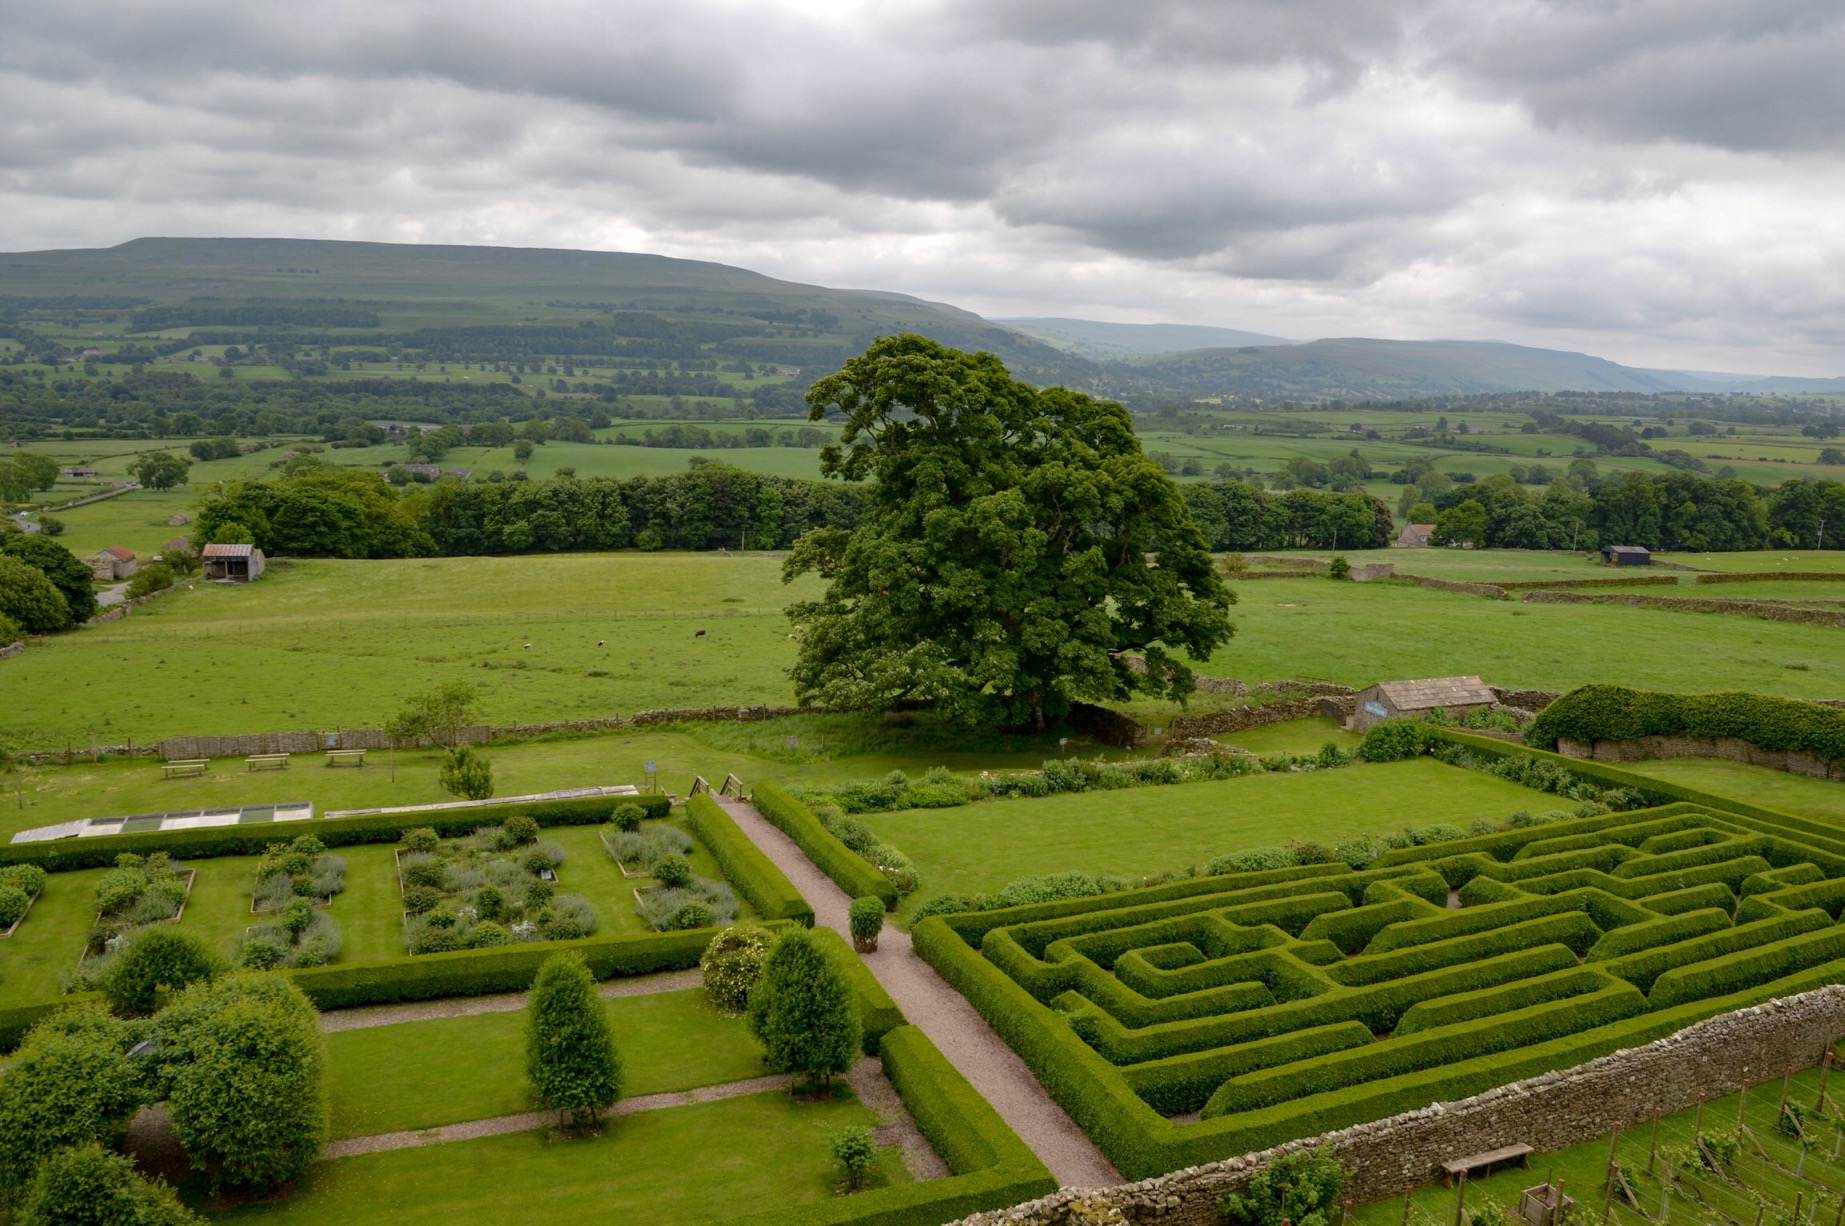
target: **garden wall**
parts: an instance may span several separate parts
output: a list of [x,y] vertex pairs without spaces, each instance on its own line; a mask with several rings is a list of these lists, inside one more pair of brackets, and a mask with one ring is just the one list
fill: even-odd
[[1527,1144],[1542,1152],[1584,1143],[1651,1119],[1654,1113],[1672,1113],[1736,1091],[1740,1084],[1778,1081],[1787,1070],[1811,1067],[1845,1030],[1845,986],[1834,985],[1704,1020],[1663,1039],[1473,1096],[1251,1154],[1105,1190],[1066,1189],[1035,1202],[962,1219],[964,1226],[1037,1226],[1070,1221],[1073,1203],[1117,1207],[1128,1222],[1157,1222],[1164,1226],[1219,1226],[1215,1197],[1241,1189],[1254,1172],[1284,1153],[1325,1144],[1353,1175],[1344,1195],[1363,1203],[1402,1194],[1403,1188],[1439,1179],[1441,1161],[1513,1144]]
[[26,642],[22,639],[0,648],[0,659],[8,658],[24,651]]
[[1505,588],[1494,584],[1448,580],[1402,572],[1398,572],[1393,578],[1407,581],[1426,588],[1484,596],[1494,599],[1503,599],[1507,594]]
[[1740,737],[1650,736],[1629,740],[1602,740],[1586,743],[1559,737],[1557,751],[1571,758],[1610,762],[1622,762],[1689,757],[1723,759],[1828,779],[1845,780],[1845,759],[1827,759],[1800,752],[1764,749]]
[[1277,723],[1320,716],[1322,712],[1322,698],[1319,694],[1296,697],[1227,710],[1175,717],[1167,726],[1167,735],[1171,737],[1205,737],[1236,732]]
[[1509,689],[1492,685],[1491,687],[1500,705],[1538,713],[1561,697],[1561,693],[1530,689]]

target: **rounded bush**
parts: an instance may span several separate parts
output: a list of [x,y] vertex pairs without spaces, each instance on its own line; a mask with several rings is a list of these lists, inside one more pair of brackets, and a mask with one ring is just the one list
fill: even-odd
[[406,887],[415,886],[425,886],[439,889],[443,883],[444,871],[442,863],[438,860],[408,859],[400,865],[401,876]]
[[401,840],[406,849],[413,852],[432,853],[440,847],[440,839],[434,828],[422,827],[405,830]]
[[0,883],[13,885],[29,897],[35,895],[42,889],[48,878],[47,872],[36,864],[16,864],[0,869]]
[[[432,887],[421,885],[407,886],[403,893],[404,908],[414,914],[420,914],[428,911],[437,906],[441,898],[440,893]],[[497,891],[495,895],[497,901]]]
[[708,999],[722,1012],[740,1013],[746,1008],[750,992],[760,976],[769,948],[769,936],[763,929],[747,926],[732,926],[720,931],[708,944],[699,962]]
[[713,919],[711,908],[701,901],[692,900],[683,903],[674,911],[667,924],[668,930],[689,930],[709,926]]
[[619,831],[630,832],[637,830],[645,816],[644,810],[640,806],[630,802],[625,802],[615,806],[610,818]]
[[674,854],[661,856],[653,865],[651,875],[663,886],[670,888],[684,887],[691,879],[692,875],[689,863],[684,857]]
[[283,965],[286,959],[286,952],[277,942],[264,937],[254,937],[244,943],[238,959],[238,965],[243,968],[261,970],[275,969]]
[[111,1005],[124,1014],[145,1014],[154,1011],[160,989],[176,990],[198,981],[214,979],[223,969],[221,961],[197,938],[171,928],[150,928],[131,937],[97,977],[97,986]]
[[847,909],[850,931],[855,940],[875,942],[884,924],[886,910],[882,900],[874,896],[864,896],[853,900]]
[[0,884],[0,929],[9,928],[25,914],[30,901],[29,896],[17,886],[9,884]]
[[514,815],[505,820],[504,829],[507,839],[515,846],[531,843],[537,838],[538,826],[535,820],[525,815]]
[[511,939],[508,931],[498,923],[490,921],[479,922],[469,931],[466,944],[468,948],[485,948],[507,944]]
[[498,920],[504,913],[505,907],[503,896],[497,888],[491,885],[484,885],[474,894],[474,905],[478,916],[484,921]]

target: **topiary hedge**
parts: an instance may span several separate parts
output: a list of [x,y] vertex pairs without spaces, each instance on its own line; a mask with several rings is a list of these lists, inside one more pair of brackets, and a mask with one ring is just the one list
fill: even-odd
[[851,897],[875,896],[884,901],[887,910],[895,910],[900,898],[898,889],[884,874],[865,860],[824,827],[806,804],[773,783],[763,783],[752,788],[752,801],[764,818],[788,835],[823,872]]
[[34,863],[52,871],[110,866],[119,854],[164,851],[179,859],[261,854],[271,842],[303,833],[312,833],[328,847],[397,841],[407,829],[428,826],[447,838],[464,835],[479,827],[498,824],[513,815],[528,815],[540,826],[593,825],[607,821],[616,803],[640,804],[649,817],[666,817],[671,811],[670,797],[657,795],[588,797],[316,820],[298,823],[265,823],[64,839],[0,845],[0,863]]
[[716,859],[732,886],[765,919],[791,919],[811,928],[814,918],[812,907],[779,869],[742,831],[729,816],[709,795],[699,794],[688,799],[685,810],[688,822]]
[[1560,738],[1589,744],[1601,740],[1625,741],[1654,736],[1735,737],[1767,750],[1799,752],[1826,759],[1845,757],[1845,710],[1807,702],[1737,691],[1689,695],[1633,689],[1614,685],[1591,685],[1572,690],[1544,709],[1525,733],[1528,745],[1554,750]]

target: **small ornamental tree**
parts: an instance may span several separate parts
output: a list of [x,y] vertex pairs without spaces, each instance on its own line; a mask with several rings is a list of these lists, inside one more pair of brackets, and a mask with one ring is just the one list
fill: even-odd
[[862,1030],[852,991],[842,972],[806,929],[794,929],[784,933],[771,950],[759,982],[750,999],[748,1022],[753,1035],[764,1045],[769,1063],[776,1071],[799,1074],[812,1084],[830,1084],[831,1076],[846,1073],[860,1045]]
[[92,1142],[53,1152],[43,1161],[17,1218],[20,1226],[204,1226],[207,1220],[184,1207],[165,1183],[145,1181],[136,1171],[133,1161]]
[[142,1015],[154,1012],[160,990],[177,991],[197,981],[214,979],[225,966],[198,938],[169,927],[150,927],[129,938],[97,978],[97,987],[119,1014]]
[[560,1113],[560,1120],[574,1128],[587,1128],[620,1097],[623,1069],[594,980],[579,954],[573,952],[551,956],[541,967],[529,995],[525,1030],[528,1074],[541,1104]]
[[747,1009],[750,995],[761,975],[769,950],[769,935],[764,929],[748,926],[730,926],[721,931],[710,941],[699,961],[708,1000],[723,1013],[740,1014]]
[[853,899],[848,909],[848,920],[855,947],[860,952],[871,952],[876,950],[879,935],[883,926],[885,915],[885,906],[883,900],[875,896],[866,896]]
[[1349,1174],[1325,1147],[1298,1151],[1272,1161],[1254,1175],[1241,1192],[1219,1197],[1217,1207],[1229,1220],[1241,1226],[1326,1226],[1334,1217],[1338,1194]]
[[188,988],[154,1021],[156,1079],[165,1090],[174,1130],[195,1166],[211,1168],[216,1183],[242,1185],[260,1191],[291,1182],[315,1159],[327,1138],[328,1112],[323,1081],[324,1050],[317,1011],[290,979],[272,972],[241,972]]
[[439,779],[442,787],[452,795],[471,800],[490,799],[494,791],[491,765],[485,755],[465,746],[451,752],[440,768]]
[[40,1163],[58,1148],[96,1140],[123,1121],[144,1102],[143,1088],[132,1061],[124,1054],[129,1042],[128,1026],[95,1007],[71,1009],[54,1015],[31,1030],[0,1077],[0,1200],[15,1202],[26,1191]]
[[873,1129],[863,1125],[848,1125],[829,1133],[829,1147],[833,1158],[845,1177],[845,1187],[848,1192],[856,1191],[863,1187],[867,1176],[876,1159],[877,1146]]

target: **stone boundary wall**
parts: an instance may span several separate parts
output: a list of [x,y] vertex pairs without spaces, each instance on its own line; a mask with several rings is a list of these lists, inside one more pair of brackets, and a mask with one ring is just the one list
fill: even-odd
[[963,1219],[960,1226],[1035,1226],[1109,1219],[1075,1214],[1112,1208],[1128,1223],[1158,1222],[1163,1226],[1220,1226],[1215,1197],[1241,1189],[1256,1171],[1283,1154],[1324,1145],[1354,1174],[1344,1194],[1361,1203],[1401,1195],[1404,1187],[1436,1181],[1443,1160],[1522,1142],[1542,1153],[1592,1141],[1663,1114],[1694,1107],[1700,1099],[1733,1094],[1740,1085],[1777,1080],[1788,1070],[1812,1067],[1845,1029],[1845,986],[1830,986],[1708,1019],[1653,1042],[1453,1102],[1443,1103],[1239,1157],[1109,1189],[1065,1189],[1040,1200]]
[[1768,750],[1742,738],[1677,735],[1673,736],[1649,736],[1633,740],[1603,740],[1586,743],[1559,738],[1558,752],[1574,758],[1615,763],[1689,757],[1728,760],[1826,779],[1845,780],[1845,759],[1826,759],[1796,751]]
[[1775,571],[1771,572],[1701,572],[1693,581],[1698,584],[1716,584],[1737,582],[1786,581],[1845,582],[1845,572],[1802,572]]
[[1694,597],[1661,597],[1638,594],[1592,594],[1550,590],[1524,592],[1521,600],[1535,603],[1613,604],[1657,608],[1675,611],[1754,616],[1775,621],[1845,628],[1845,610],[1830,610],[1807,608],[1765,601]]
[[127,617],[133,608],[147,603],[169,593],[190,589],[199,579],[180,581],[166,588],[160,589],[142,596],[125,600],[102,611],[82,625],[87,626],[98,625]]
[[1455,581],[1403,572],[1397,572],[1394,578],[1432,589],[1484,596],[1493,599],[1504,599],[1507,594],[1506,589],[1497,585],[1485,583]]
[[1662,585],[1679,586],[1679,580],[1674,576],[1630,576],[1613,576],[1573,579],[1522,580],[1502,581],[1496,585],[1508,591],[1563,590],[1583,588],[1647,586]]
[[1562,693],[1529,689],[1508,689],[1503,687],[1493,686],[1491,688],[1496,696],[1500,705],[1534,713],[1540,712],[1546,707],[1561,697]]
[[1315,717],[1322,715],[1322,702],[1331,696],[1305,692],[1300,696],[1228,710],[1175,717],[1167,726],[1167,735],[1177,738],[1210,737],[1293,720]]
[[1240,581],[1266,579],[1314,578],[1324,577],[1322,572],[1314,570],[1270,570],[1268,571],[1253,571],[1227,572],[1223,577],[1231,581]]
[[26,644],[24,638],[0,648],[0,659],[8,658],[21,653],[25,650]]
[[1349,577],[1354,582],[1366,582],[1395,577],[1395,563],[1370,563],[1351,566]]

